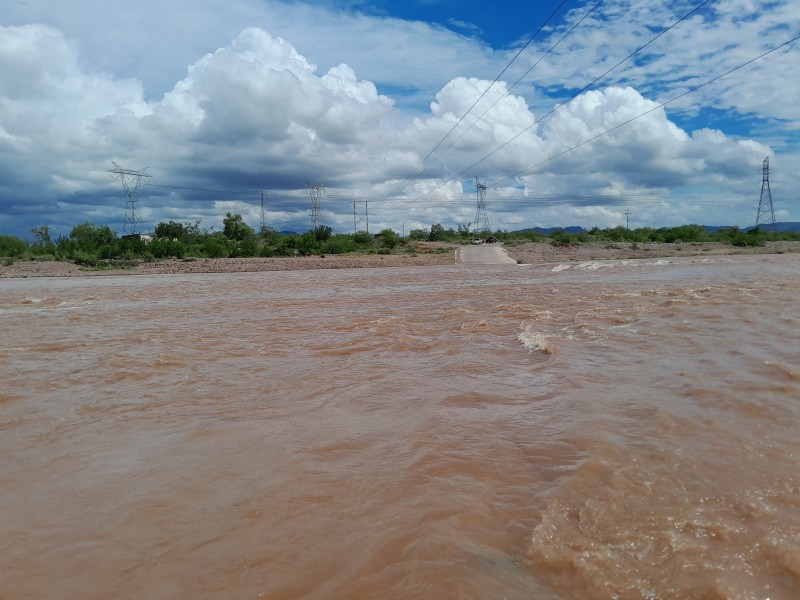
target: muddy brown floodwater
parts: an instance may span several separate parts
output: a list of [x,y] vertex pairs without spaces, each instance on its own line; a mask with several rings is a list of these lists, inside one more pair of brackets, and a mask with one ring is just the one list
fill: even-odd
[[654,598],[796,598],[800,585],[800,254],[564,263],[541,266],[443,266],[315,271],[16,279],[0,279],[0,597],[16,599],[201,598],[510,598],[561,599]]

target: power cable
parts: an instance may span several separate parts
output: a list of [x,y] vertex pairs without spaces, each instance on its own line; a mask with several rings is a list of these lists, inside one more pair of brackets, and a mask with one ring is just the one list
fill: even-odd
[[171,189],[175,189],[193,191],[212,193],[239,195],[248,195],[256,193],[258,190],[239,191],[221,190],[187,187],[162,184],[147,183],[143,184],[146,186]]
[[[634,117],[598,134],[593,137],[554,155],[513,175],[504,178],[487,185],[487,187],[495,187],[504,182],[513,179],[566,154],[578,148],[593,142],[602,137],[625,126],[638,119],[680,99],[745,67],[762,58],[787,46],[800,39],[800,34],[763,53],[713,78],[645,111]],[[389,210],[395,210],[418,200],[433,193],[445,185],[449,181],[419,198],[398,203]],[[426,209],[442,205],[453,200],[447,200],[436,204],[426,205]],[[466,199],[467,193],[462,196]]]
[[605,135],[623,127],[636,120],[684,97],[766,56],[800,39],[800,35],[791,39],[713,78],[676,96],[669,100],[661,103],[650,109],[601,133],[528,168],[513,175],[506,177],[491,184],[486,187],[493,187],[507,180],[512,179],[551,161],[573,150],[590,143]]
[[441,158],[448,151],[473,127],[482,120],[485,115],[501,101],[508,96],[513,89],[540,63],[560,45],[563,40],[567,37],[589,17],[605,0],[600,0],[571,28],[545,53],[519,78],[509,87],[507,91],[492,104],[468,127],[438,155],[437,160]]
[[704,0],[704,1],[678,20],[649,40],[647,43],[640,47],[571,96],[566,102],[558,105],[549,112],[529,126],[525,128],[502,144],[491,151],[482,158],[464,169],[460,172],[432,190],[412,201],[418,201],[434,192],[445,185],[457,179],[465,173],[481,163],[528,131],[534,126],[567,105],[607,75],[615,70],[658,39],[678,25],[711,1],[712,0]]
[[457,127],[463,120],[494,85],[519,56],[547,25],[568,0],[562,0],[558,7],[553,11],[547,19],[530,38],[498,75],[490,85],[478,98],[473,104],[458,120],[448,132],[423,159],[386,198],[386,201],[399,190],[403,188],[404,184],[409,180],[418,169],[423,166],[428,159]]

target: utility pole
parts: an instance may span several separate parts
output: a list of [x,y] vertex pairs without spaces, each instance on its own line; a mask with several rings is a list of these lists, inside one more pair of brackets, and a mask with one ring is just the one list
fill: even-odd
[[629,216],[631,213],[630,209],[626,210],[624,214],[626,215],[626,229],[629,229]]
[[477,205],[474,221],[474,233],[489,232],[490,230],[488,215],[486,209],[486,194],[487,186],[479,182],[477,175],[475,178],[476,183]]
[[354,233],[356,233],[360,230],[358,228],[361,223],[365,223],[365,231],[369,234],[368,207],[368,201],[364,201],[364,214],[358,214],[357,209],[357,201],[353,201],[354,227]]
[[260,223],[261,231],[263,232],[267,226],[266,217],[266,204],[267,192],[264,190],[260,190],[261,209],[260,214]]
[[310,185],[307,181],[306,189],[311,198],[312,205],[311,212],[311,230],[315,233],[319,225],[320,209],[320,200],[325,194],[325,187],[322,185]]
[[772,198],[769,183],[769,157],[766,157],[763,162],[762,171],[762,185],[760,198],[755,225],[757,227],[762,224],[768,225],[774,231],[776,227],[774,211]]
[[115,168],[108,170],[112,175],[112,179],[121,181],[126,197],[126,205],[124,222],[123,227],[123,234],[136,234],[140,224],[140,220],[138,214],[138,191],[140,187],[142,178],[152,176],[146,173],[146,168],[139,170],[126,169],[111,161]]

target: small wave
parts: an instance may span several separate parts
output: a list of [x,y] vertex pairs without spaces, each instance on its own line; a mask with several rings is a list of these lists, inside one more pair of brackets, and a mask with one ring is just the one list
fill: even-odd
[[599,262],[589,261],[591,262],[583,262],[578,264],[575,268],[582,270],[597,270],[611,265],[605,263]]
[[552,268],[552,272],[558,272],[572,268],[571,267],[571,265],[564,264],[562,263]]
[[800,380],[800,372],[797,368],[778,361],[764,361],[764,365],[770,369],[773,373],[778,375],[785,380]]
[[554,347],[552,341],[543,334],[532,330],[530,326],[526,326],[524,330],[518,335],[518,339],[524,346],[530,350],[543,352],[547,354],[554,354]]

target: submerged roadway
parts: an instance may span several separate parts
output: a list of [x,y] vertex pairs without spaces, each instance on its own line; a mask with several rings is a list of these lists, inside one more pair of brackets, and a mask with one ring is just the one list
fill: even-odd
[[469,245],[459,246],[456,251],[456,264],[477,264],[482,265],[505,264],[517,264],[517,261],[509,256],[502,247],[496,244],[482,244],[478,245]]

